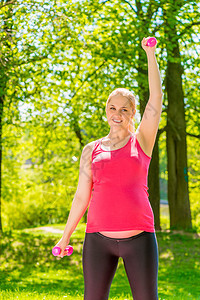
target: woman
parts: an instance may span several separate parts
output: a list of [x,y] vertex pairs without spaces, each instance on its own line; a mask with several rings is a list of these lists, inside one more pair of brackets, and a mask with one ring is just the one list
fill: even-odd
[[122,257],[134,300],[158,300],[157,287],[158,261],[158,251],[154,225],[154,218],[151,206],[148,199],[147,174],[159,124],[162,108],[162,92],[160,76],[155,54],[155,47],[146,46],[148,38],[143,38],[141,44],[147,55],[150,96],[141,121],[135,133],[132,122],[136,112],[134,95],[127,89],[116,89],[110,95],[106,104],[106,113],[108,122],[111,130],[107,136],[86,145],[83,149],[80,161],[79,181],[63,236],[57,245],[62,249],[59,258],[66,254],[64,250],[69,243],[70,237],[89,205],[86,230],[83,248],[83,268],[85,288],[84,295],[84,300],[103,300],[108,299],[110,287],[117,268],[119,257]]

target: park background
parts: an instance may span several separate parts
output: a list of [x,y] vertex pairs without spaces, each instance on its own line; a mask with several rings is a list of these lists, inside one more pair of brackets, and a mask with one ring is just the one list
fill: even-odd
[[[200,177],[199,116],[200,108],[199,69],[200,65],[199,52],[199,3],[195,1],[172,0],[168,1],[96,1],[38,1],[7,1],[0,2],[0,142],[0,161],[1,165],[0,188],[1,273],[0,298],[5,299],[83,299],[83,282],[81,258],[87,212],[83,217],[72,236],[70,242],[75,248],[72,256],[60,260],[51,255],[51,250],[61,237],[78,183],[80,157],[83,147],[88,143],[108,134],[109,130],[105,112],[105,103],[110,93],[117,87],[124,87],[132,91],[136,97],[137,111],[135,124],[136,130],[142,117],[149,96],[147,58],[141,44],[142,37],[155,36],[158,41],[156,56],[161,74],[163,93],[163,108],[156,141],[149,170],[148,185],[149,198],[154,212],[159,249],[159,299],[200,299],[198,280],[200,273],[199,257],[200,209],[199,181]],[[131,293],[121,260],[111,288],[110,299],[131,299]]]

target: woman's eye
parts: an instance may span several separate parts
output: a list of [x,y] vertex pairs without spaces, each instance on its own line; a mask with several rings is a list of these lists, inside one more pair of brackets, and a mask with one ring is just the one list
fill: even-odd
[[[116,109],[113,107],[109,108],[112,109]],[[122,110],[126,111],[128,110],[124,109]]]

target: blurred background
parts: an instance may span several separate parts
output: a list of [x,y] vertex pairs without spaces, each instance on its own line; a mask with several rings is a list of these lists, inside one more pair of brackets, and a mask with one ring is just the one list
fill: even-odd
[[[33,274],[31,270],[41,249],[50,251],[42,265],[46,271],[40,270],[42,279],[50,267],[59,268],[57,258],[51,258],[51,248],[61,235],[69,213],[78,182],[80,157],[83,148],[87,143],[107,135],[109,131],[105,110],[106,99],[115,88],[122,87],[129,89],[136,97],[136,106],[135,129],[139,126],[149,95],[147,60],[145,51],[140,47],[143,37],[154,36],[157,40],[156,56],[161,75],[163,92],[163,108],[156,141],[149,170],[148,183],[149,198],[154,212],[156,229],[160,248],[160,283],[159,291],[160,299],[200,299],[200,294],[196,282],[199,272],[200,195],[199,191],[200,181],[200,126],[199,115],[200,111],[199,76],[200,61],[199,2],[180,0],[119,1],[81,0],[58,1],[54,0],[18,1],[1,0],[0,5],[0,161],[1,166],[0,181],[0,205],[1,259],[2,299],[25,299],[23,291],[30,293],[30,299],[52,299],[60,287],[59,299],[65,296],[69,299],[83,299],[83,289],[81,256],[87,213],[83,217],[74,234],[75,255],[59,264],[72,264],[70,279],[71,298],[63,293],[66,277],[62,284],[53,288],[56,279],[51,274],[40,292],[41,281],[36,288],[34,278],[32,287],[24,280]],[[121,264],[113,286],[112,299],[129,299],[131,293]],[[80,283],[75,284],[76,275]],[[119,296],[123,289],[124,297]],[[48,294],[52,287],[52,295]],[[181,269],[176,269],[177,263]],[[19,261],[22,267],[20,272]]]

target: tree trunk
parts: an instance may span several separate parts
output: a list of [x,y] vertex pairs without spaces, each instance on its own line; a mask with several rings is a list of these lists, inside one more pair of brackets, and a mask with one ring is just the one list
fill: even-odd
[[160,191],[159,172],[159,149],[158,145],[159,135],[157,135],[152,155],[152,159],[149,168],[148,184],[149,188],[149,198],[154,214],[155,229],[157,230],[161,230],[160,221]]
[[[187,229],[192,227],[188,187],[187,164],[186,128],[185,119],[184,102],[184,98],[182,86],[182,77],[183,70],[181,64],[179,45],[175,27],[176,19],[174,21],[167,25],[168,29],[167,33],[168,37],[167,48],[168,57],[167,64],[167,74],[166,83],[168,99],[167,129],[167,155],[168,159],[167,163],[168,173],[168,199],[170,215],[170,229]],[[170,14],[171,19],[174,14]],[[173,41],[173,44],[170,42]]]
[[[161,230],[160,223],[160,192],[159,171],[159,152],[158,145],[159,135],[157,135],[152,155],[152,158],[149,166],[148,177],[148,185],[149,189],[148,191],[149,195],[149,199],[154,215],[155,229],[157,230]],[[143,70],[142,74],[141,72],[141,68],[140,68],[138,76],[138,84],[140,87],[139,98],[141,99],[140,104],[140,108],[141,120],[149,97],[148,82],[148,74],[147,70]],[[144,79],[144,74],[146,74],[145,78]],[[145,65],[142,62],[141,65]]]

